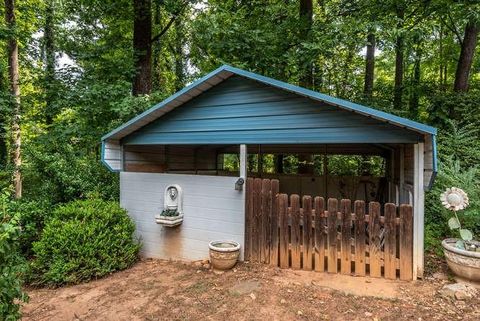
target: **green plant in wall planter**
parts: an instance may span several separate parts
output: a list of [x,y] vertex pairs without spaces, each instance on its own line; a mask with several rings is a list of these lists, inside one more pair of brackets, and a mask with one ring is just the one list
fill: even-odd
[[160,216],[171,217],[179,216],[179,214],[177,210],[175,209],[167,209],[163,210],[161,214],[160,215]]
[[156,223],[162,225],[166,227],[175,227],[183,223],[183,214],[179,213],[177,209],[164,209],[159,216],[156,216]]
[[458,231],[460,239],[454,238],[447,239],[442,242],[446,259],[450,268],[458,277],[469,280],[476,281],[480,281],[480,242],[474,240],[473,234],[470,230],[462,228],[457,212],[465,209],[469,204],[468,195],[460,188],[453,187],[447,188],[445,192],[441,194],[440,199],[444,207],[453,212],[453,216],[448,221],[449,229]]

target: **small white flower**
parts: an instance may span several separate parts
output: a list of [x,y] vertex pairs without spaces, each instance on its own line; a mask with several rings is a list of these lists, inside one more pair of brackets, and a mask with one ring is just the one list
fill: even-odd
[[462,189],[454,187],[450,188],[447,188],[445,192],[440,195],[440,199],[442,204],[446,208],[450,210],[456,211],[465,209],[469,205],[469,201],[468,196]]

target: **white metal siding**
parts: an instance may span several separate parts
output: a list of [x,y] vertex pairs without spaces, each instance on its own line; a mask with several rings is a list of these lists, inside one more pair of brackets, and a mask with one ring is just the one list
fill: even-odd
[[[195,260],[208,258],[208,243],[213,240],[225,239],[240,242],[242,249],[241,257],[243,258],[244,234],[244,192],[234,190],[234,184],[238,177],[209,176],[128,172],[120,172],[120,198],[121,206],[126,209],[136,225],[136,234],[140,237],[143,245],[141,256],[166,259]],[[155,215],[160,213],[163,207],[163,197],[165,188],[171,184],[178,184],[182,187],[184,195],[184,221],[178,228],[166,228],[155,223]]]
[[122,150],[120,145],[118,141],[107,141],[105,142],[104,153],[103,158],[106,163],[110,166],[112,170],[117,170],[117,171],[122,169]]

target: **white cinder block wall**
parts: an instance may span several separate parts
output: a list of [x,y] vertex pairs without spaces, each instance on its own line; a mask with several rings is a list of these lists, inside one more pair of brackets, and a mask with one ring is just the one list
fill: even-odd
[[[238,177],[209,176],[153,173],[120,172],[120,202],[122,207],[126,209],[136,225],[136,235],[140,238],[143,245],[141,253],[143,257],[183,260],[196,260],[208,258],[208,243],[213,240],[232,240],[241,243],[241,259],[243,259],[245,220],[245,192],[233,189]],[[163,208],[164,189],[171,184],[178,184],[183,188],[184,220],[180,227],[170,228],[164,227],[155,223],[155,215],[161,212]]]

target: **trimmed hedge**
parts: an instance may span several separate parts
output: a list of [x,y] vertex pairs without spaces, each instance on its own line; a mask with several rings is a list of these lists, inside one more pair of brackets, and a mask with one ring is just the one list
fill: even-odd
[[101,200],[84,200],[71,202],[59,207],[54,211],[52,216],[46,223],[40,240],[33,244],[34,259],[31,265],[32,270],[31,281],[35,284],[53,285],[74,284],[101,277],[115,271],[124,269],[131,266],[137,259],[140,245],[133,237],[135,227],[125,211],[115,202],[109,202]]

